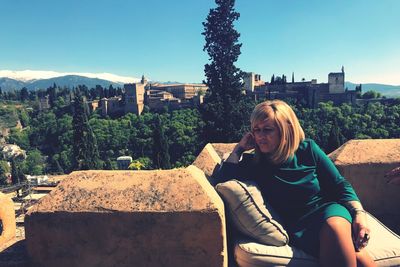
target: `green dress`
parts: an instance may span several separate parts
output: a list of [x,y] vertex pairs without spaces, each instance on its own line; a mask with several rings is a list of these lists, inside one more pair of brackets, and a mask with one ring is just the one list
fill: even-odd
[[352,223],[352,218],[349,212],[342,204],[353,200],[360,201],[349,182],[343,178],[332,162],[313,140],[305,139],[300,145],[293,158],[280,165],[274,165],[266,159],[261,158],[256,164],[253,154],[244,154],[242,159],[238,164],[226,162],[221,166],[218,175],[219,182],[234,179],[255,181],[258,185],[266,202],[270,204],[280,216],[286,229],[290,236],[290,244],[295,246],[316,257],[319,253],[319,232],[323,223],[330,217],[335,216],[343,217]]

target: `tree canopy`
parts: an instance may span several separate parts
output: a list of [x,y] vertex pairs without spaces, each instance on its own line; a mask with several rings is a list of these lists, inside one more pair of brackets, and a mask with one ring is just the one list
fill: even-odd
[[237,140],[244,122],[247,118],[249,111],[243,94],[242,73],[235,63],[239,58],[241,45],[238,41],[240,35],[234,27],[234,22],[239,18],[240,14],[234,10],[235,0],[216,0],[217,7],[210,10],[205,22],[203,22],[204,30],[205,44],[203,50],[208,53],[210,62],[205,65],[206,84],[210,87],[205,97],[204,104],[201,109],[202,116],[205,123],[203,137],[209,142],[227,142]]

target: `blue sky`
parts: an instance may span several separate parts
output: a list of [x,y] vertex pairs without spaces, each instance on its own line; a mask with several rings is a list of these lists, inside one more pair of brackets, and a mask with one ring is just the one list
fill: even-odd
[[[57,0],[0,0],[0,70],[49,70],[63,72],[107,72],[123,76],[140,77],[143,73],[152,80],[163,81],[200,82],[204,79],[204,65],[208,60],[208,55],[202,50],[204,43],[202,23],[215,3],[211,0]],[[236,0],[236,9],[241,15],[235,26],[241,35],[240,40],[243,44],[237,66],[243,70],[259,73],[264,80],[269,80],[272,74],[290,76],[294,71],[296,80],[317,78],[319,82],[326,82],[328,73],[339,71],[344,64],[347,81],[358,83],[373,82],[400,85],[400,0],[333,0],[329,1],[311,0]]]

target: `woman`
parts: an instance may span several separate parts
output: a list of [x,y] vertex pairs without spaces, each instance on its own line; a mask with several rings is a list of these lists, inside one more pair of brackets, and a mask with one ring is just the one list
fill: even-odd
[[[369,232],[366,221],[366,215],[358,198],[350,184],[342,177],[332,162],[313,140],[305,138],[304,133],[294,112],[285,102],[278,100],[264,102],[256,106],[251,116],[251,132],[245,134],[220,169],[219,177],[223,180],[233,179],[250,180],[257,182],[265,200],[271,204],[281,217],[290,236],[291,244],[318,258],[322,266],[375,266],[374,262],[363,248],[368,244]],[[250,154],[242,152],[255,148],[255,153]]]

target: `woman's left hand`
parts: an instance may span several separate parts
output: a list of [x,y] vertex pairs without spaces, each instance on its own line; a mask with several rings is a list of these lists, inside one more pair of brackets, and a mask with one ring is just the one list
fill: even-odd
[[358,251],[367,246],[370,236],[370,230],[367,225],[367,217],[365,212],[356,212],[353,218],[353,222],[352,226],[353,228],[353,238],[356,250]]

